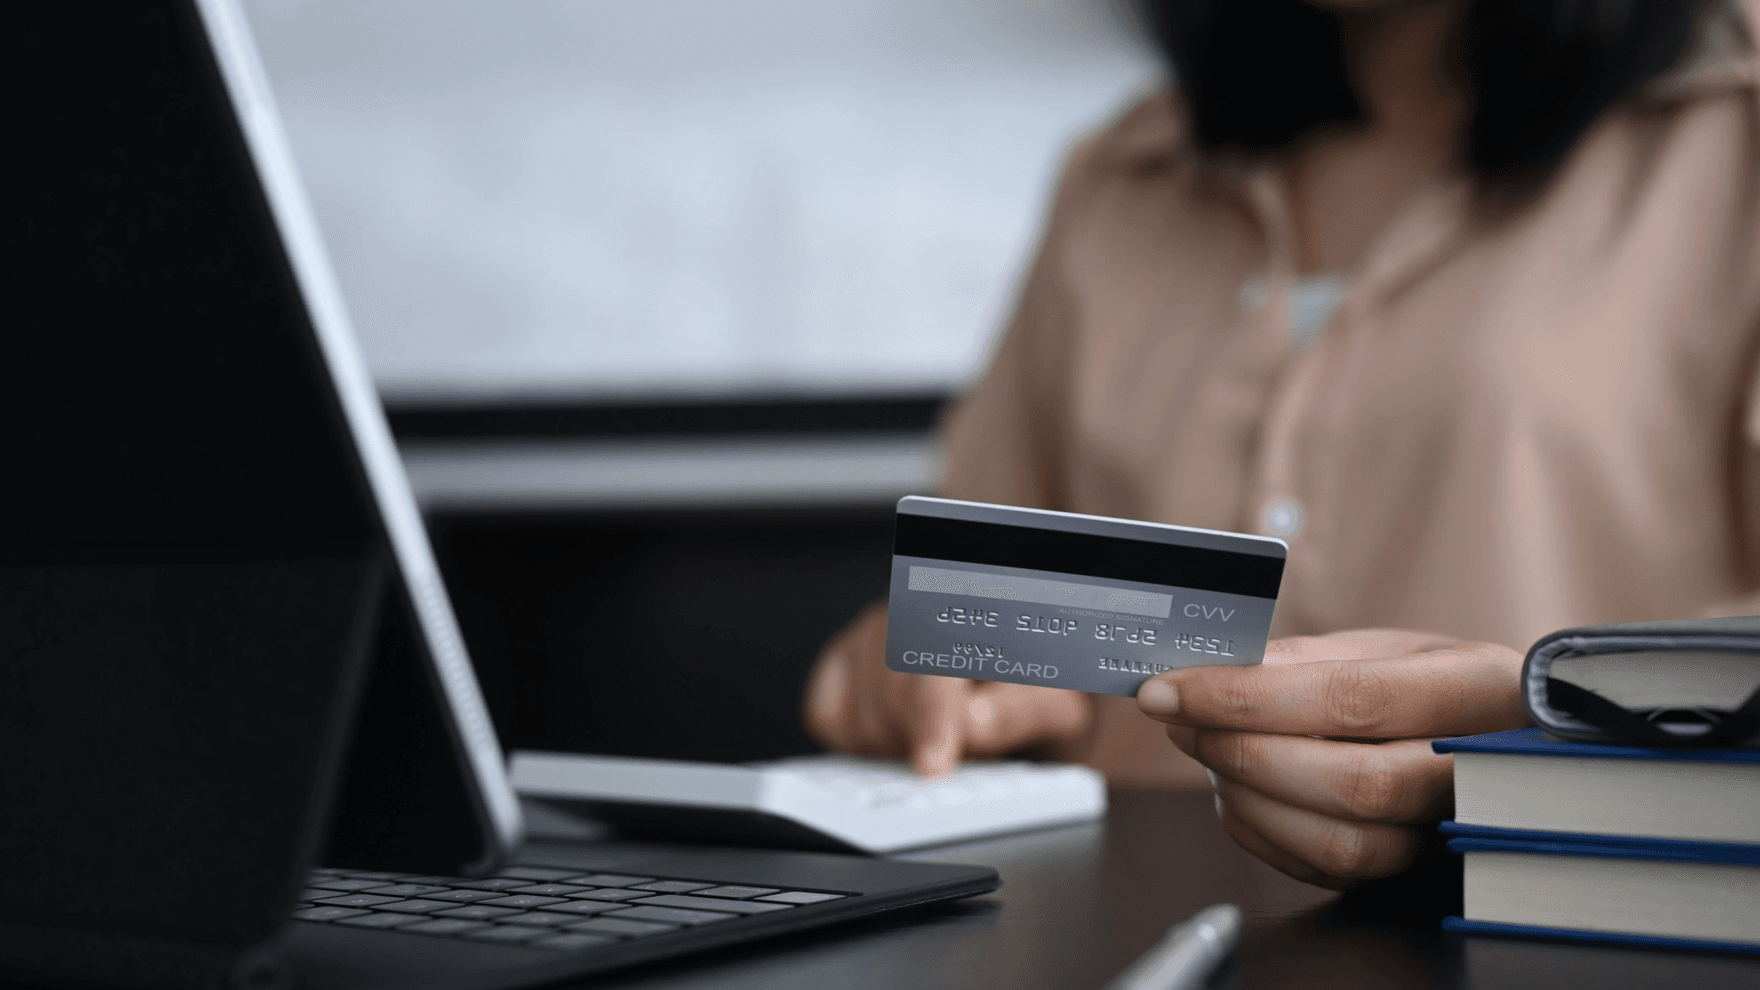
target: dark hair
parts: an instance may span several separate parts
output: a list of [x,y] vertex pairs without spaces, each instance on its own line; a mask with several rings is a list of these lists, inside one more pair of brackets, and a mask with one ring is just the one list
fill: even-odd
[[[1709,0],[1468,0],[1453,37],[1455,72],[1472,103],[1462,140],[1464,164],[1484,186],[1527,186],[1549,178],[1593,121],[1615,103],[1675,65],[1690,45]],[[1144,23],[1174,68],[1191,113],[1196,141],[1205,150],[1233,149],[1261,153],[1281,149],[1319,126],[1363,122],[1366,113],[1347,75],[1340,16],[1299,0],[1138,0]]]

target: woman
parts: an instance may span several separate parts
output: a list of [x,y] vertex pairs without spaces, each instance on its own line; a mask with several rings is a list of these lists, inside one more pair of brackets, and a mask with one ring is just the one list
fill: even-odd
[[1427,739],[1525,725],[1516,683],[1522,647],[1550,629],[1595,621],[1760,611],[1760,74],[1754,54],[1757,0],[1336,0],[1164,0],[1146,18],[1182,80],[1178,90],[1149,96],[1072,153],[1034,266],[992,368],[947,421],[946,496],[1279,535],[1291,546],[1273,635],[1263,667],[1176,670],[1147,682],[1135,702],[1020,686],[894,674],[883,667],[884,605],[868,610],[824,650],[807,691],[807,725],[832,748],[911,757],[925,774],[947,771],[959,758],[1029,750],[1097,765],[1117,784],[1180,784],[1209,769],[1225,828],[1248,850],[1300,879],[1340,888],[1410,869],[1452,804],[1450,764]]

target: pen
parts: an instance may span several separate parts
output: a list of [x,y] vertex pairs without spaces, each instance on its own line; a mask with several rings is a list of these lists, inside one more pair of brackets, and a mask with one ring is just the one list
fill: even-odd
[[1202,986],[1220,962],[1230,954],[1239,940],[1242,922],[1241,912],[1235,905],[1224,903],[1205,908],[1186,922],[1173,928],[1153,947],[1110,984],[1106,990],[1191,990]]

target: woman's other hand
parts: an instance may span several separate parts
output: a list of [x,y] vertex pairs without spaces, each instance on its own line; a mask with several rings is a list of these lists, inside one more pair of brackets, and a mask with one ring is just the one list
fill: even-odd
[[810,676],[804,702],[804,723],[815,739],[829,748],[855,754],[907,758],[921,775],[936,776],[954,770],[963,757],[994,757],[1029,748],[1039,748],[1050,758],[1077,760],[1092,735],[1095,719],[1089,697],[1078,692],[1003,683],[894,672],[884,665],[887,613],[885,602],[870,607],[824,648]]
[[1518,687],[1522,656],[1506,647],[1401,630],[1364,630],[1273,641],[1262,665],[1193,667],[1167,672],[1145,682],[1137,697],[1142,712],[1169,725],[1168,738],[1212,772],[1224,829],[1245,849],[1296,879],[1340,890],[1407,870],[1436,842],[1435,823],[1452,813],[1452,759],[1431,752],[1431,739],[1519,728],[1528,724]]

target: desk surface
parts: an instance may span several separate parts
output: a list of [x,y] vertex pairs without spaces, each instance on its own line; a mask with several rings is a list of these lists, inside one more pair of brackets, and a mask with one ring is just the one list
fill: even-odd
[[1496,988],[1537,986],[1556,988],[1760,987],[1760,960],[1448,935],[1439,929],[1438,919],[1458,908],[1458,886],[1433,903],[1414,905],[1410,899],[1343,897],[1288,879],[1237,848],[1220,829],[1208,794],[1115,791],[1106,823],[949,847],[909,858],[994,865],[1006,885],[993,895],[650,967],[591,983],[626,990],[745,987],[858,988],[1099,988],[1176,924],[1208,904],[1229,900],[1243,907],[1247,925],[1232,968],[1214,983],[1241,988]]

